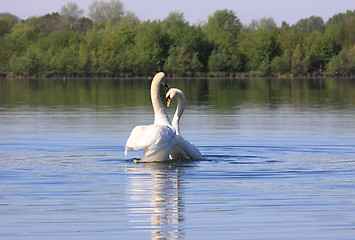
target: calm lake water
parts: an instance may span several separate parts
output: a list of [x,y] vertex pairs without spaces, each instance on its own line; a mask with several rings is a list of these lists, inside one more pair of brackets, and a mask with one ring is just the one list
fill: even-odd
[[[204,157],[202,161],[155,164],[135,164],[132,159],[140,157],[140,152],[130,152],[127,158],[123,153],[126,140],[134,126],[153,123],[153,117],[149,93],[150,80],[114,79],[86,80],[8,80],[0,79],[0,239],[222,239],[354,239],[355,233],[355,79],[169,79],[169,86],[183,89],[189,102],[181,121],[181,133],[199,148]],[[172,116],[177,102],[168,112]]]

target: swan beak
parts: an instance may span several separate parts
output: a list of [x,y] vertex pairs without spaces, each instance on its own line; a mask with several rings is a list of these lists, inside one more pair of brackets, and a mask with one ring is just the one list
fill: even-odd
[[167,91],[170,90],[170,89],[167,83],[164,84],[166,85],[164,85]]
[[172,101],[172,99],[168,96],[166,99],[167,103],[167,107],[169,108]]

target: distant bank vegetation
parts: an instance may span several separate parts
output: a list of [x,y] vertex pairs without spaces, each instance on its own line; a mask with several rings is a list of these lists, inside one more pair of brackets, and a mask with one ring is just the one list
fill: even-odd
[[244,26],[233,10],[217,10],[204,24],[192,25],[185,20],[182,13],[172,12],[163,21],[140,21],[133,13],[125,11],[122,3],[117,0],[106,1],[95,1],[90,5],[88,17],[83,17],[83,11],[75,3],[69,2],[58,12],[22,20],[9,13],[0,13],[0,76],[17,77],[59,77],[63,76],[82,77],[92,77],[143,76],[162,70],[173,76],[340,76],[355,76],[355,10],[337,14],[325,22],[321,17],[313,16],[300,20],[292,26],[284,22],[279,27],[271,17],[255,20]]

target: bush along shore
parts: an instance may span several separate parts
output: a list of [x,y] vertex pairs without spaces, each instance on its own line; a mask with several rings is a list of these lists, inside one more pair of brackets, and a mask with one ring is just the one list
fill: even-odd
[[[256,77],[271,76],[275,77],[344,76],[355,76],[355,11],[351,10],[333,16],[325,22],[321,17],[313,16],[300,20],[292,26],[285,22],[278,26],[272,18],[263,18],[243,25],[233,10],[218,10],[203,23],[196,25],[191,24],[184,19],[183,13],[172,12],[162,21],[140,21],[133,13],[124,11],[123,4],[117,0],[107,2],[94,2],[90,7],[89,17],[82,17],[83,10],[73,3],[68,3],[58,12],[22,20],[9,13],[0,13],[0,77],[122,77],[145,76],[162,70],[172,76],[213,77]],[[101,9],[111,9],[105,12]]]

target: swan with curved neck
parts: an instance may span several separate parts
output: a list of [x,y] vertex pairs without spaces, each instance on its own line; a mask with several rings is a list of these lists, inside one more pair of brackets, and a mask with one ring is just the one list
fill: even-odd
[[161,99],[160,94],[160,86],[163,85],[168,89],[169,89],[167,82],[165,78],[165,74],[162,72],[158,72],[152,80],[150,92],[151,94],[151,99],[154,112],[154,124],[157,125],[170,125],[170,121],[167,114],[166,109]]
[[154,113],[154,124],[141,126],[136,126],[132,131],[126,143],[125,151],[125,155],[127,155],[128,151],[132,149],[135,150],[144,149],[140,162],[158,162],[165,161],[169,160],[169,156],[175,144],[176,140],[176,134],[174,129],[171,125],[169,119],[162,101],[159,94],[161,85],[165,85],[167,88],[167,84],[164,72],[161,72],[156,74],[152,81],[150,90],[151,94],[151,99],[153,107]]
[[177,106],[172,122],[172,126],[175,128],[177,136],[178,135],[180,135],[179,126],[180,117],[181,117],[184,111],[186,103],[186,99],[185,96],[181,90],[176,88],[172,88],[167,92],[166,97],[167,103],[167,107],[170,107],[170,105],[172,101],[173,98],[176,98],[178,102]]
[[179,122],[184,111],[186,104],[186,100],[185,96],[182,91],[176,88],[172,88],[167,92],[166,97],[167,103],[167,107],[169,107],[172,100],[175,96],[178,101],[177,107],[173,118],[172,125],[176,132],[177,137],[176,138],[176,142],[170,156],[171,159],[179,159],[181,158],[194,160],[198,160],[202,159],[202,155],[197,148],[197,147],[192,144],[181,136],[179,128]]

